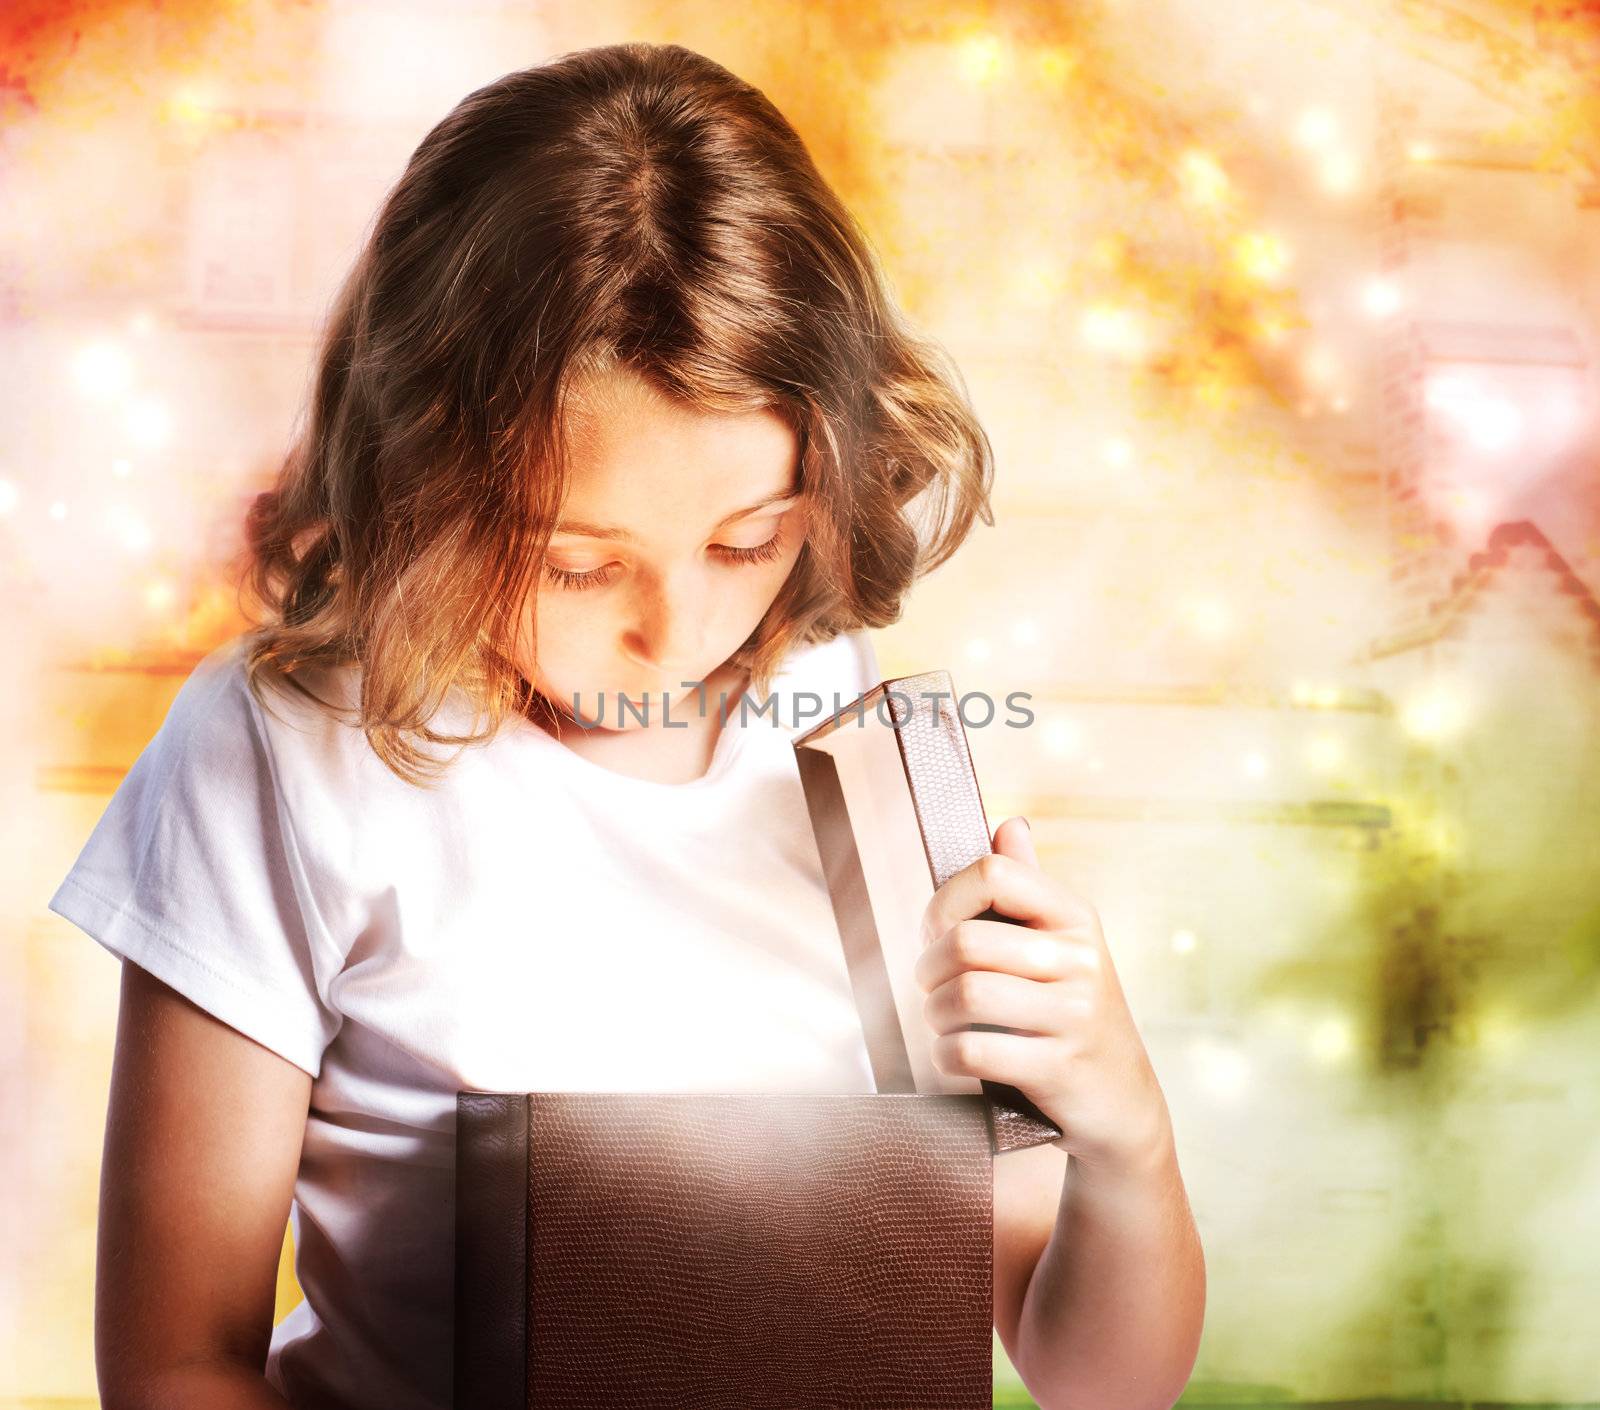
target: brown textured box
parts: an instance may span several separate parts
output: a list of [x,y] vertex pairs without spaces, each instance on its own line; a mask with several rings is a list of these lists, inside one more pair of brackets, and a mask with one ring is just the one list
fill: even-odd
[[806,1410],[987,1410],[992,1402],[992,1152],[980,1095],[546,1092],[502,1094],[464,1092],[458,1095],[455,1404],[462,1410],[661,1410],[700,1407]]

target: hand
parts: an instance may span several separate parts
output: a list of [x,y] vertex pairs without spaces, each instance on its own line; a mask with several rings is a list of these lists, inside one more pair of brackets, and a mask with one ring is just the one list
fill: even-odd
[[[1009,818],[994,832],[995,851],[950,876],[931,898],[923,914],[923,947],[913,974],[928,996],[923,1010],[936,1035],[930,1053],[939,1070],[1014,1085],[1054,1122],[1064,1134],[1053,1143],[1089,1168],[1111,1174],[1144,1172],[1169,1151],[1172,1137],[1167,1105],[1122,991],[1094,907],[1039,868],[1026,819]],[[969,1031],[975,1022],[1002,1025],[1008,1032]],[[977,918],[988,908],[1018,921]]]

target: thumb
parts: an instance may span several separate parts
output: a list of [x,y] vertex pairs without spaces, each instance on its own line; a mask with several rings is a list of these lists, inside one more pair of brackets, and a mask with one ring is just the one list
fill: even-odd
[[1038,861],[1031,835],[1031,829],[1025,817],[1019,815],[1005,820],[995,831],[993,845],[995,851],[1037,867]]

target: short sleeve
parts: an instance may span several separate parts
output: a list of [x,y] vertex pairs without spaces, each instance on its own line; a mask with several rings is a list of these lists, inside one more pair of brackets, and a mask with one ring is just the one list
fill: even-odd
[[182,685],[161,726],[124,778],[48,906],[121,959],[132,961],[229,1025],[315,1076],[341,1020],[326,998],[337,960],[320,925],[295,837],[281,799],[266,731],[244,675],[239,637],[208,655]]

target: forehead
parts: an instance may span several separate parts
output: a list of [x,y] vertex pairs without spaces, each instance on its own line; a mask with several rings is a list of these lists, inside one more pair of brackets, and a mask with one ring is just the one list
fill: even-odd
[[587,378],[574,389],[566,420],[570,458],[567,517],[595,518],[603,511],[609,520],[647,529],[658,515],[713,521],[770,493],[795,487],[798,441],[793,429],[775,412],[712,413],[666,397],[635,372],[613,369]]

